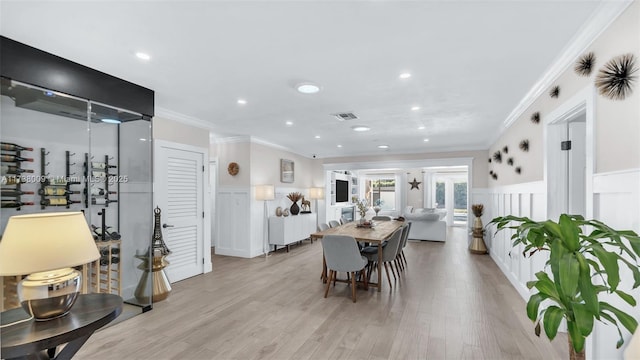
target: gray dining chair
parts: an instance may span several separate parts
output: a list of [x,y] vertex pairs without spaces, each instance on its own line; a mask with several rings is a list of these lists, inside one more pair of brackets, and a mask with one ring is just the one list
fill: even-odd
[[340,226],[340,222],[336,220],[330,220],[329,222],[329,226],[332,228],[339,226]]
[[406,257],[404,253],[404,248],[406,247],[408,240],[409,234],[411,227],[412,223],[411,222],[407,222],[405,226],[406,230],[406,234],[403,234],[403,239],[401,244],[399,248],[399,259],[401,263],[404,262],[403,270],[408,265],[407,262]]
[[[393,262],[396,257],[402,237],[403,228],[401,227],[396,230],[391,236],[387,242],[386,246],[382,247],[382,260],[388,280],[390,287],[392,287],[388,266],[389,264],[392,268],[393,273]],[[378,246],[367,246],[360,252],[369,260],[368,265],[369,269],[368,273],[370,277],[373,268],[378,260]],[[396,278],[395,271],[394,274],[394,278]]]
[[327,224],[325,223],[322,223],[318,224],[318,231],[323,231],[328,229],[331,227]]
[[[366,257],[361,255],[354,238],[350,236],[340,235],[325,235],[322,239],[322,243],[326,265],[329,272],[327,280],[327,286],[324,297],[328,296],[330,285],[333,279],[335,287],[336,272],[346,272],[350,274],[352,293],[352,299],[355,304],[356,300],[356,272],[360,271],[364,271],[368,261]],[[365,272],[362,277],[364,280],[364,288],[368,290],[368,277]]]

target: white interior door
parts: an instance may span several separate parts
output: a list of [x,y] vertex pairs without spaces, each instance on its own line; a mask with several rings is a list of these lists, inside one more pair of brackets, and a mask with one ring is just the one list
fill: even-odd
[[154,162],[155,170],[155,192],[156,204],[162,209],[163,237],[168,247],[173,252],[167,258],[171,264],[164,269],[172,283],[204,272],[203,240],[204,220],[203,200],[204,196],[204,153],[179,144],[156,141]]

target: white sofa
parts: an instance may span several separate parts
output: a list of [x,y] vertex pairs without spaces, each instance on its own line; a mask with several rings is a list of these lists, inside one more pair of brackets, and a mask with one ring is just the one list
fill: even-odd
[[402,215],[406,220],[412,223],[408,239],[428,240],[435,241],[446,241],[446,234],[447,228],[445,219],[443,220],[446,215],[446,210],[417,208],[407,207]]

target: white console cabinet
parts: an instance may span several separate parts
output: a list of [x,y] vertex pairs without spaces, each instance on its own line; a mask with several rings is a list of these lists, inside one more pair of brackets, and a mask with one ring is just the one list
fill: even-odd
[[316,213],[303,213],[296,215],[291,215],[287,217],[269,217],[269,244],[274,246],[274,251],[276,251],[278,246],[286,246],[288,252],[290,244],[307,239],[311,234],[316,232]]

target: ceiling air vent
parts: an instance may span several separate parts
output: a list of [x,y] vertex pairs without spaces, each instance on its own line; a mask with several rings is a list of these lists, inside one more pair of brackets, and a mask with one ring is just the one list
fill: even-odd
[[349,112],[346,112],[342,113],[338,113],[332,114],[330,115],[335,117],[340,121],[346,121],[358,119],[358,117],[353,113]]

